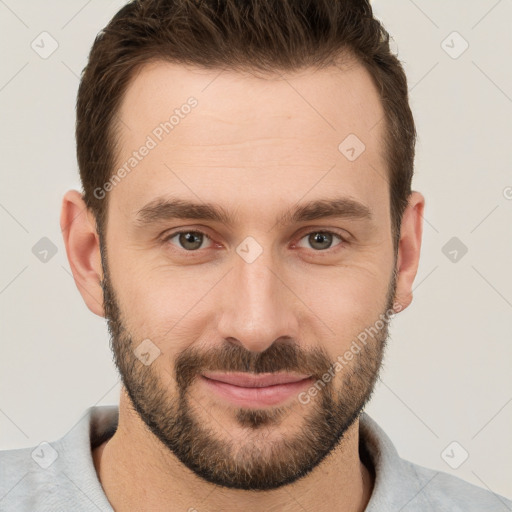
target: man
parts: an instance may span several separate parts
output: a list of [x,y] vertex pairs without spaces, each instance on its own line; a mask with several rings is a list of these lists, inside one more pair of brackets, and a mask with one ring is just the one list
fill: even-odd
[[119,407],[89,407],[83,420],[59,441],[37,448],[2,452],[0,510],[296,511],[501,510],[512,502],[461,480],[402,460],[381,428],[362,411],[371,396],[382,361],[390,318],[409,306],[420,254],[424,197],[411,189],[415,134],[404,73],[368,3],[343,0],[272,0],[238,1],[144,0],[125,5],[96,39],[80,84],[77,105],[77,149],[84,194],[70,190],[63,199],[61,224],[68,257],[78,289],[90,311],[107,319],[113,351],[123,384]]

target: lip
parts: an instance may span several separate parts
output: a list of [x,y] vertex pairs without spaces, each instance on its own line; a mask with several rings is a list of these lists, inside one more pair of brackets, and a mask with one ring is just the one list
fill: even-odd
[[289,373],[279,373],[253,374],[241,372],[222,373],[220,372],[207,372],[202,374],[203,376],[212,380],[241,387],[254,388],[259,388],[281,384],[286,384],[301,381],[310,377],[309,375]]
[[276,405],[285,401],[293,396],[297,396],[303,388],[310,384],[312,380],[312,376],[291,373],[267,374],[231,373],[208,372],[201,375],[201,380],[208,388],[222,398],[229,401],[235,405],[245,407],[260,407]]

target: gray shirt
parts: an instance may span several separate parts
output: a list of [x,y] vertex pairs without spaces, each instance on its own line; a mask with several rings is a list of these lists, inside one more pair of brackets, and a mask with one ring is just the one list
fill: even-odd
[[[117,427],[118,406],[96,406],[88,408],[77,424],[64,436],[52,443],[42,443],[36,447],[0,451],[0,511],[5,512],[71,512],[93,512],[113,510],[102,488],[94,468],[91,449],[97,446],[113,435]],[[400,458],[392,442],[382,429],[366,413],[362,413],[360,420],[360,452],[365,462],[372,465],[375,476],[374,488],[366,512],[383,512],[442,511],[457,512],[492,511],[501,512],[512,511],[512,501],[446,473],[425,468]]]

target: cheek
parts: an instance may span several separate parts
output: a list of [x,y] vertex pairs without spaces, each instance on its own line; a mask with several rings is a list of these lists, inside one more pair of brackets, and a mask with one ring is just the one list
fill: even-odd
[[207,314],[215,307],[215,303],[210,296],[210,292],[220,280],[225,272],[221,269],[207,266],[201,268],[192,266],[180,268],[154,263],[149,258],[144,261],[138,259],[136,253],[127,252],[117,254],[110,270],[113,284],[124,317],[123,322],[133,338],[137,340],[149,339],[156,344],[164,355],[172,358],[200,338],[208,322]]
[[[322,321],[324,325],[321,332],[331,340],[329,349],[338,353],[351,343],[365,328],[373,324],[385,308],[389,283],[389,277],[384,270],[388,267],[382,267],[377,263],[373,265],[352,266],[348,268],[339,267],[324,276],[312,275],[304,280],[301,289],[303,300],[308,306]],[[319,343],[326,344],[327,339],[318,339]]]

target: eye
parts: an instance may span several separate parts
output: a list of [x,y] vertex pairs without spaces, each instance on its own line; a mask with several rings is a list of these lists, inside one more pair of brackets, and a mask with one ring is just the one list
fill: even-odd
[[[194,252],[206,248],[204,245],[205,241],[211,240],[207,234],[198,230],[184,230],[182,231],[174,232],[163,239],[163,242],[169,242],[188,252]],[[304,248],[302,240],[305,240],[316,252],[326,251],[332,248],[334,239],[337,238],[340,242],[333,247],[340,245],[346,242],[344,238],[336,233],[329,231],[321,230],[317,230],[309,233],[302,237],[297,245]],[[175,243],[172,239],[176,239]]]
[[[307,243],[317,251],[324,251],[332,248],[333,238],[338,238],[340,241],[339,245],[345,241],[341,236],[335,233],[328,231],[313,231],[309,233],[300,240],[306,239]],[[303,247],[299,241],[299,246]]]
[[209,239],[208,235],[200,231],[194,230],[187,230],[183,231],[176,232],[166,237],[163,241],[166,242],[170,241],[176,238],[180,248],[190,252],[203,248],[202,246],[205,239]]

